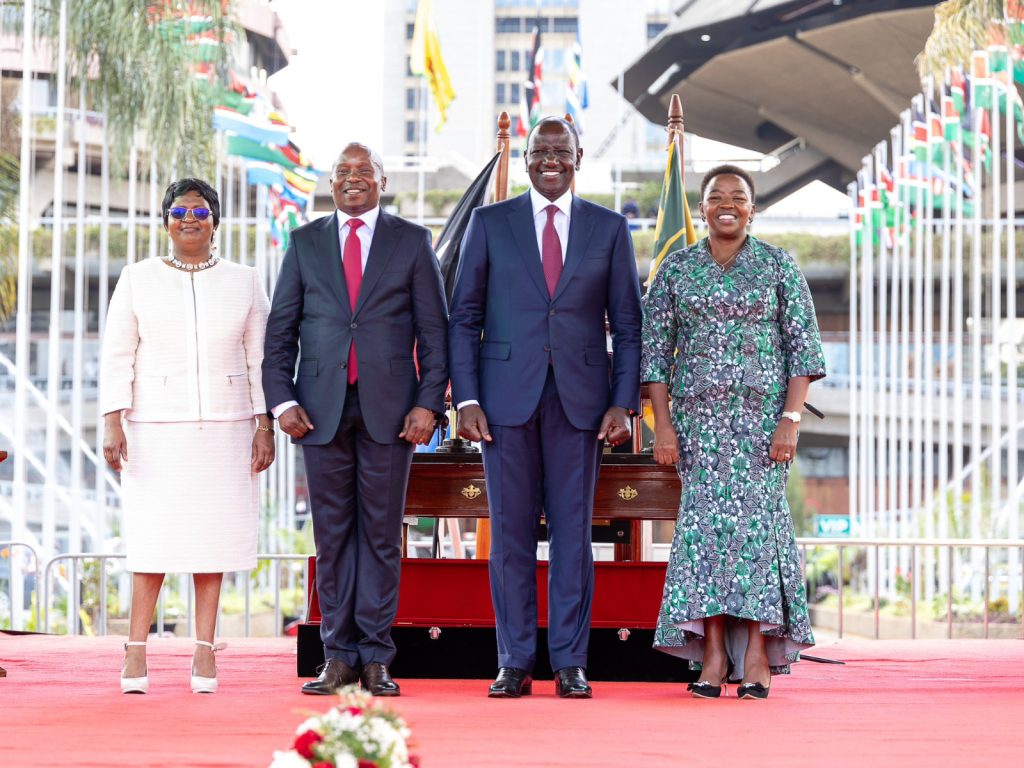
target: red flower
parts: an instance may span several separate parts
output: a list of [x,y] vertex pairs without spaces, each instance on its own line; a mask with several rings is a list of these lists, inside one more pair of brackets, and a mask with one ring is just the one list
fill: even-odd
[[358,759],[358,768],[377,768],[377,764],[373,761],[362,759]]
[[293,748],[301,755],[308,760],[313,757],[312,748],[314,745],[323,741],[323,737],[318,733],[312,730],[307,730],[297,737],[294,743]]
[[322,761],[312,764],[311,768],[334,768],[333,763],[325,761]]
[[350,714],[354,716],[363,715],[363,709],[359,707],[353,706],[348,706],[345,711]]
[[420,768],[420,760],[419,756],[414,754],[410,754],[408,758],[410,765],[414,768]]

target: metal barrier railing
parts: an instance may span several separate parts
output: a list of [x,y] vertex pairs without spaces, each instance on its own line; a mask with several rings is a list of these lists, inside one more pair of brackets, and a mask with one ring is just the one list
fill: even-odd
[[[53,592],[51,588],[55,566],[63,562],[70,563],[67,592],[69,597],[66,613],[68,634],[80,635],[81,581],[79,577],[79,564],[85,561],[98,561],[99,567],[97,634],[107,635],[108,613],[106,597],[108,582],[107,561],[125,559],[125,554],[97,553],[78,553],[74,554],[59,554],[47,561],[43,573],[40,602],[43,612],[43,632],[50,632]],[[257,554],[257,562],[299,562],[302,566],[301,588],[303,594],[307,594],[308,572],[308,554]],[[281,584],[280,568],[271,568],[275,637],[282,635]],[[252,571],[236,572],[244,575],[244,637],[251,636],[252,602]],[[169,584],[165,579],[157,606],[156,624],[158,634],[163,634],[165,627],[165,595]],[[188,585],[185,611],[189,635],[193,634],[193,618],[192,611],[193,589],[191,580]]]
[[[31,556],[34,571],[38,576],[39,570],[39,558],[36,549],[30,544],[26,542],[9,540],[0,542],[0,551],[7,550],[11,565],[11,575],[8,584],[8,595],[11,614],[11,628],[17,628],[15,617],[16,611],[23,610],[22,606],[15,605],[14,580],[14,562],[13,549],[18,548],[25,548]],[[38,629],[40,618],[40,600],[37,599],[34,607],[35,625]]]
[[[880,638],[880,610],[881,606],[879,556],[881,547],[910,547],[909,569],[905,578],[909,581],[911,639],[917,639],[918,586],[917,577],[918,550],[924,548],[945,549],[947,578],[946,589],[946,638],[953,638],[954,551],[958,549],[984,549],[983,600],[983,638],[989,638],[989,605],[991,596],[990,553],[992,549],[1018,550],[1024,556],[1024,540],[1000,539],[954,539],[830,538],[797,538],[797,544],[801,549],[805,567],[808,547],[835,547],[838,552],[837,577],[838,623],[838,638],[844,634],[844,552],[853,549],[870,549],[873,553],[873,581],[874,638]],[[1020,635],[1024,638],[1024,611],[1020,611]],[[1021,594],[1024,595],[1024,568],[1021,568]]]
[[[836,570],[838,637],[844,636],[844,603],[848,589],[844,574],[850,550],[867,550],[874,554],[869,561],[872,567],[874,626],[874,638],[880,638],[881,599],[880,552],[885,547],[910,548],[909,567],[904,578],[909,583],[910,637],[917,638],[918,586],[918,556],[921,549],[946,550],[946,638],[953,638],[954,554],[956,550],[981,548],[984,552],[983,637],[989,638],[989,605],[991,597],[990,554],[993,549],[1017,550],[1024,558],[1024,540],[845,538],[798,538],[796,542],[807,565],[809,548],[835,548],[838,558]],[[63,562],[71,564],[68,582],[67,632],[71,634],[80,634],[81,581],[79,577],[79,564],[87,560],[97,560],[100,564],[98,594],[105,597],[99,600],[98,634],[107,634],[107,561],[124,559],[124,554],[83,553],[56,555],[44,566],[40,598],[36,606],[37,627],[41,609],[43,617],[43,631],[50,632],[53,593],[52,586],[54,567]],[[261,554],[256,557],[261,562],[298,562],[302,564],[301,590],[306,595],[308,579],[308,554]],[[275,635],[282,635],[281,568],[271,568]],[[252,630],[252,572],[237,572],[244,575],[244,637],[250,637]],[[157,607],[157,632],[163,633],[165,626],[164,604],[167,585],[165,581]],[[190,581],[186,607],[188,634],[192,634],[192,587]],[[1021,634],[1024,638],[1024,610],[1019,617]],[[1022,568],[1020,591],[1024,595],[1024,568]]]

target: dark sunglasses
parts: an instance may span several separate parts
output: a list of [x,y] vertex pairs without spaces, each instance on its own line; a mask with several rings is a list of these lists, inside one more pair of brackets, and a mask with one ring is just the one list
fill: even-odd
[[203,207],[199,207],[190,209],[185,207],[173,207],[168,210],[169,215],[176,220],[184,220],[190,211],[196,221],[205,221],[212,213],[210,209]]

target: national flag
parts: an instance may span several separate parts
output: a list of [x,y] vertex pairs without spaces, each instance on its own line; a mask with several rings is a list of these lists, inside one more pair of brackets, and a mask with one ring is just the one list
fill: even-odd
[[269,186],[280,185],[284,185],[285,182],[283,170],[280,166],[274,163],[254,160],[247,160],[245,164],[248,184],[253,185],[263,184]]
[[996,85],[996,100],[1000,113],[1005,115],[1012,106],[1018,137],[1024,143],[1024,107],[1013,83],[1015,79],[1015,65],[1012,61],[1009,50],[1004,46],[990,46],[987,50],[989,61],[991,65],[992,80]]
[[531,53],[527,63],[526,75],[521,89],[520,112],[516,125],[516,135],[522,138],[526,138],[530,131],[540,118],[543,71],[543,48],[541,43],[540,20],[539,16],[531,37]]
[[959,147],[962,140],[961,116],[956,107],[955,101],[953,97],[949,95],[943,95],[941,99],[942,119],[942,136],[946,141]]
[[668,147],[668,154],[656,225],[655,238],[648,280],[648,284],[652,282],[659,267],[668,254],[685,246],[695,243],[697,239],[683,185],[682,156],[680,148],[681,137],[674,136]]
[[927,156],[929,147],[928,124],[921,102],[921,98],[915,97],[912,104],[911,115],[911,129],[908,141],[913,156],[920,162],[924,162]]
[[578,134],[582,135],[584,130],[582,111],[588,108],[589,103],[587,83],[582,68],[582,50],[578,29],[577,34],[573,47],[568,69],[568,78],[566,82],[566,114],[570,116]]
[[928,136],[929,155],[933,163],[941,163],[942,161],[944,142],[944,130],[938,104],[930,96],[927,101]]
[[277,146],[270,144],[265,144],[240,136],[227,136],[227,155],[240,156],[252,160],[276,164],[283,169],[294,170],[298,168],[298,164],[289,159]]
[[436,241],[435,251],[440,263],[440,269],[444,282],[446,298],[450,303],[456,280],[461,252],[461,245],[472,211],[487,203],[493,171],[502,153],[499,152],[490,160],[467,189],[452,211]]
[[270,121],[246,116],[225,107],[214,107],[213,126],[215,130],[223,131],[255,141],[262,144],[288,145],[290,130],[287,125],[279,125]]
[[958,114],[962,114],[965,107],[967,85],[963,70],[958,66],[951,69],[950,74],[950,82],[948,86],[949,95],[952,98],[955,109]]
[[419,0],[411,45],[409,67],[413,74],[426,76],[427,84],[439,112],[439,122],[435,129],[439,131],[446,121],[446,116],[449,105],[456,98],[447,69],[442,56],[439,38],[434,24],[429,0]]
[[972,54],[971,65],[971,90],[970,99],[973,108],[980,108],[991,109],[994,105],[994,93],[997,83],[991,74],[989,51],[976,51]]

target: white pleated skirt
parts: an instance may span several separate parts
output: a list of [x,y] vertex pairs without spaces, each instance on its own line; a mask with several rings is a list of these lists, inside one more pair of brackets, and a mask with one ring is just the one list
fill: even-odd
[[256,566],[258,531],[258,475],[251,470],[251,455],[254,424],[252,420],[216,422],[125,422],[128,458],[124,463],[121,478],[128,571],[146,573],[206,573],[248,570]]

